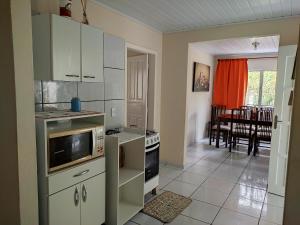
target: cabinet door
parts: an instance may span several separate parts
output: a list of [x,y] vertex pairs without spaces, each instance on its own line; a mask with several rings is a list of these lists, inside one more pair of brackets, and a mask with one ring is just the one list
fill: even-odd
[[105,173],[101,174],[87,180],[86,181],[81,183],[81,225],[99,225],[105,222]]
[[82,69],[82,81],[89,82],[103,82],[103,32],[100,30],[93,27],[82,24],[81,27],[81,45],[82,51],[81,49]]
[[125,67],[125,41],[122,39],[118,37],[108,34],[104,33],[104,67],[122,69],[126,68]]
[[104,71],[105,91],[105,100],[120,99],[124,99],[125,97],[125,75],[124,70],[114,69],[109,68],[105,68]]
[[51,25],[52,35],[52,64],[53,80],[74,81],[81,81],[81,72],[80,35],[80,23],[71,20],[63,17],[52,15],[52,21]]
[[49,196],[49,225],[65,225],[69,224],[76,225],[80,225],[80,187],[78,184],[77,186],[73,186],[55,194]]

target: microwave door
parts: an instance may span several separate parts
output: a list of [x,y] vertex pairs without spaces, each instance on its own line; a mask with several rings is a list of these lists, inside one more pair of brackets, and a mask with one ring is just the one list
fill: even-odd
[[84,160],[85,157],[89,157],[92,155],[93,147],[93,135],[92,131],[82,133],[65,136],[63,136],[52,138],[50,138],[49,143],[49,154],[50,160],[49,165],[51,171],[56,170],[56,168],[63,168]]

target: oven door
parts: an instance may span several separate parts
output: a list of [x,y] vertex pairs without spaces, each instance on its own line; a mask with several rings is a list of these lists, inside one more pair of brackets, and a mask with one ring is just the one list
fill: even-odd
[[49,170],[50,172],[54,171],[91,159],[92,157],[94,146],[93,130],[88,130],[81,132],[76,132],[63,136],[54,135],[53,137],[49,137],[49,144],[48,148],[49,152],[48,156],[49,158]]
[[152,178],[159,174],[159,143],[157,143],[155,144],[150,146],[146,148],[145,168],[145,182],[146,182]]

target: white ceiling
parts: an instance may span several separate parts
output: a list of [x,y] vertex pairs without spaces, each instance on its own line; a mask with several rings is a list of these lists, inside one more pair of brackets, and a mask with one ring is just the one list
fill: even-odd
[[[279,45],[279,36],[271,36],[267,37],[245,38],[226,39],[220,40],[203,42],[199,42],[191,44],[191,46],[208,54],[221,56],[222,55],[243,55],[269,53],[277,53]],[[256,50],[254,48],[252,44],[255,41],[259,42],[259,45]]]
[[171,32],[196,29],[205,27],[244,22],[300,15],[300,0],[95,0],[124,14],[134,18],[162,32]]

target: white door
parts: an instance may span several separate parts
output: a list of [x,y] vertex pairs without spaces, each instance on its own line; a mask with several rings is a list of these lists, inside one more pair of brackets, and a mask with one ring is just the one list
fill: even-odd
[[81,183],[81,225],[99,225],[104,223],[105,221],[105,173],[102,173]]
[[137,128],[144,129],[146,128],[147,108],[147,99],[148,77],[148,55],[139,55],[141,56],[128,57],[127,66],[127,126]]
[[76,225],[80,225],[80,189],[79,185],[77,185],[66,189],[62,191],[52,195],[49,198],[49,225],[65,225],[69,224]]
[[73,21],[73,20],[58,16],[52,16],[52,28],[51,26],[52,34],[52,52],[53,74],[53,80],[74,81],[81,81],[81,54],[80,27],[80,23]]
[[284,46],[279,48],[278,66],[276,86],[276,91],[274,108],[274,115],[272,133],[271,149],[269,169],[268,190],[270,192],[281,196],[285,196],[285,191],[286,179],[288,156],[290,133],[290,127],[292,110],[292,106],[289,105],[289,100],[291,92],[294,87],[294,81],[292,80],[292,76],[297,48],[296,44],[289,46]]
[[103,82],[103,32],[96,28],[83,24],[81,24],[81,57],[82,67],[81,71],[82,77],[82,81],[87,82]]

